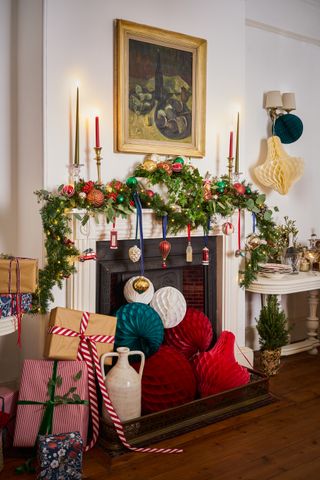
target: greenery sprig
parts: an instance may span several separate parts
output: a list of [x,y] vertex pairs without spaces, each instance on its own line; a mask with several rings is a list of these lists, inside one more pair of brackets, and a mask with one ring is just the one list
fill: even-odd
[[[71,210],[84,225],[92,216],[104,215],[108,223],[117,217],[125,218],[134,211],[133,193],[137,190],[144,208],[151,208],[159,219],[168,214],[168,231],[174,233],[186,228],[189,223],[194,228],[202,226],[205,232],[208,226],[208,218],[229,218],[235,211],[244,209],[255,214],[257,228],[259,232],[256,237],[262,241],[253,247],[249,246],[242,252],[245,257],[245,267],[242,272],[241,285],[247,287],[256,277],[260,263],[275,255],[277,251],[275,231],[275,224],[272,217],[273,210],[266,205],[266,196],[253,189],[246,181],[233,183],[226,175],[219,178],[207,175],[204,179],[198,170],[179,157],[170,161],[155,163],[149,165],[145,162],[137,166],[132,177],[128,178],[125,183],[115,180],[105,185],[101,185],[96,182],[81,180],[74,185],[60,185],[56,192],[41,190],[35,192],[39,202],[44,202],[41,211],[47,257],[46,265],[39,273],[39,289],[34,297],[33,310],[45,313],[49,307],[49,303],[53,301],[52,290],[55,285],[61,288],[63,281],[76,271],[74,264],[80,254],[70,239],[70,216]],[[152,188],[155,184],[162,187],[168,192],[164,195],[153,192]],[[143,183],[142,179],[147,182],[147,188]]]

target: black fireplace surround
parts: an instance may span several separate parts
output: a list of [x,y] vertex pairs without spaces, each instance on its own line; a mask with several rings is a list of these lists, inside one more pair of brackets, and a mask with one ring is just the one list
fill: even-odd
[[[187,242],[186,238],[170,238],[171,250],[167,260],[167,268],[163,270],[159,244],[162,239],[148,239],[144,241],[144,264],[145,276],[152,281],[155,290],[167,286],[175,287],[184,294],[188,306],[197,308],[205,313],[211,321],[214,332],[216,332],[217,315],[216,280],[216,237],[208,237],[208,247],[210,251],[210,265],[202,265],[202,250],[204,246],[204,237],[192,237],[193,263],[186,263],[186,250]],[[110,241],[97,241],[97,274],[96,307],[97,313],[113,315],[121,305],[127,303],[123,294],[123,289],[127,280],[133,276],[141,274],[139,263],[134,263],[129,259],[128,250],[138,242],[135,240],[120,240],[116,250],[110,249]]]

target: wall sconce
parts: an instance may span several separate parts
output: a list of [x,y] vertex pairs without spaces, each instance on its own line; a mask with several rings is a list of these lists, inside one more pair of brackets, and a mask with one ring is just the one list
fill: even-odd
[[291,111],[296,109],[295,94],[291,92],[281,94],[281,91],[270,91],[265,94],[265,109],[267,110],[272,122],[272,134],[278,136],[283,144],[291,143],[297,140],[302,135],[303,129],[303,124],[299,117],[290,113]]

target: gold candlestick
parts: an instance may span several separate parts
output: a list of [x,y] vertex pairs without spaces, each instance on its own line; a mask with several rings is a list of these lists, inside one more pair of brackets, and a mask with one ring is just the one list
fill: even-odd
[[234,157],[227,157],[228,159],[228,176],[230,180],[231,180],[231,179],[233,175],[233,163]]
[[101,153],[102,147],[94,147],[94,148],[96,155],[95,160],[96,158],[97,169],[98,183],[101,184],[102,184],[101,177],[101,161],[103,157],[102,158]]

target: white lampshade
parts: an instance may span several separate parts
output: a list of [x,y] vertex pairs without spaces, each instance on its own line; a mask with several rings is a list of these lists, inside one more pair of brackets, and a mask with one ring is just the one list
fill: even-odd
[[292,110],[296,109],[295,94],[291,92],[287,92],[289,93],[283,93],[282,96],[283,109],[286,110]]
[[266,110],[268,108],[278,108],[282,107],[282,100],[280,91],[270,91],[266,93],[265,106]]

